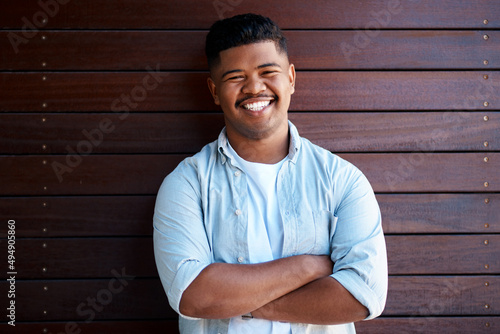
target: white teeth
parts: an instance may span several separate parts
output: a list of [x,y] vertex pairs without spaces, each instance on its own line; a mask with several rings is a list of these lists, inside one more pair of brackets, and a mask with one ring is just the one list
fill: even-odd
[[253,111],[259,111],[263,109],[268,106],[271,102],[272,101],[261,101],[263,102],[259,102],[243,105],[243,106],[245,109]]

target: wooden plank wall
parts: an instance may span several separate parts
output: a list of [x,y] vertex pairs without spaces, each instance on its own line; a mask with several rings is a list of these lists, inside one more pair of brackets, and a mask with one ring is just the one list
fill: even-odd
[[[1,240],[0,305],[4,311],[14,299],[16,327],[10,326],[2,314],[1,333],[177,333],[177,322],[159,282],[152,253],[152,212],[156,192],[163,178],[182,159],[216,138],[224,123],[206,88],[206,66],[203,53],[204,38],[210,24],[219,18],[254,11],[272,17],[287,33],[292,61],[297,67],[297,92],[293,97],[290,116],[302,135],[355,163],[370,178],[380,203],[388,248],[390,279],[387,307],[380,319],[356,325],[359,333],[498,333],[500,329],[500,49],[500,3],[496,0],[387,0],[343,1],[151,0],[146,2],[130,0],[22,0],[0,2],[0,194]],[[12,288],[7,260],[9,220],[15,221],[15,299],[7,295]]]

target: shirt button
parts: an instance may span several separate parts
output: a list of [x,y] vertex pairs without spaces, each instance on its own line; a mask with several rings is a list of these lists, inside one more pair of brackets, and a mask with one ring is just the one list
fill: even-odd
[[241,172],[239,171],[237,171],[233,174],[237,177],[239,177],[241,174]]
[[235,212],[236,215],[238,216],[242,214],[242,211],[239,209],[238,208]]
[[238,257],[237,261],[240,263],[242,263],[244,260],[244,258],[242,257]]

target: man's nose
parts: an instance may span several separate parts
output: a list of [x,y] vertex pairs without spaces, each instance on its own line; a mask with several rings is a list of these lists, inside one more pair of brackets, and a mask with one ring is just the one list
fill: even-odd
[[242,93],[256,95],[266,90],[266,86],[265,84],[260,77],[254,76],[256,77],[251,76],[253,77],[248,77],[247,82],[246,80],[245,84],[242,89]]

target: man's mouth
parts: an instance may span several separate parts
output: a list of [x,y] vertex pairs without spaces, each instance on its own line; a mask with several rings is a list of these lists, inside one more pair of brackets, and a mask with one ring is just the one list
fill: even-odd
[[278,100],[278,96],[262,95],[261,96],[257,96],[252,98],[247,98],[240,100],[236,102],[236,108],[240,107],[247,110],[254,112],[258,112],[263,110]]
[[242,107],[248,110],[253,111],[260,111],[262,110],[271,104],[271,101],[260,101],[258,102],[251,103],[245,104],[243,104]]

